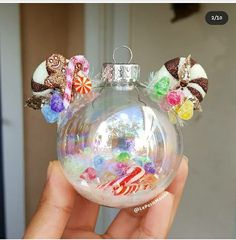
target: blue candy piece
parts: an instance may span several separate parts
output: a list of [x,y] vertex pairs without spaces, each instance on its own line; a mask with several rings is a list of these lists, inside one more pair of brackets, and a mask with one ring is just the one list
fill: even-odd
[[56,112],[60,112],[64,110],[63,99],[60,93],[56,92],[54,92],[51,98],[50,103],[51,109]]
[[144,164],[141,158],[135,157],[137,158],[134,158],[135,163],[142,167],[143,167]]
[[48,123],[53,123],[57,122],[59,113],[52,110],[50,106],[47,104],[45,104],[41,109],[41,111],[45,119]]
[[96,156],[95,156],[93,160],[94,166],[96,170],[102,170],[104,163],[104,158],[102,156],[98,155]]
[[134,161],[137,163],[135,164],[139,164],[138,165],[143,167],[146,163],[150,163],[151,161],[149,157],[145,157],[141,156],[142,157],[138,157],[134,158]]
[[118,141],[118,147],[122,150],[126,151],[130,151],[134,148],[134,144],[135,145],[133,140],[131,139],[123,138],[119,138]]
[[155,172],[155,165],[151,162],[149,162],[145,164],[144,167],[145,171],[148,173],[154,174]]

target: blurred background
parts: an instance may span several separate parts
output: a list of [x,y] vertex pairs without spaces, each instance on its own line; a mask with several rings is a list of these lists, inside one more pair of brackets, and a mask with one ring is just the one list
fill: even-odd
[[[189,176],[184,194],[173,226],[169,235],[170,238],[236,238],[236,150],[235,146],[236,138],[235,122],[236,114],[235,102],[236,76],[235,60],[236,50],[236,35],[235,31],[236,21],[236,4],[181,4],[175,5],[169,4],[0,4],[0,75],[1,97],[0,112],[1,120],[0,137],[0,238],[20,238],[26,225],[30,220],[36,208],[45,180],[47,167],[50,160],[56,159],[56,126],[47,124],[40,113],[24,107],[24,101],[31,96],[30,82],[32,74],[37,65],[45,59],[52,53],[60,53],[69,58],[74,55],[85,54],[93,67],[93,72],[99,72],[103,62],[112,61],[112,53],[114,48],[121,45],[127,45],[131,47],[134,55],[133,62],[141,64],[141,73],[142,79],[146,80],[150,71],[158,70],[164,62],[177,56],[186,56],[191,53],[193,58],[200,62],[207,71],[209,79],[209,92],[202,105],[204,112],[198,115],[183,128],[184,142],[184,152],[189,158]],[[222,10],[228,13],[229,21],[226,25],[213,26],[205,23],[205,14],[209,11]],[[102,208],[97,226],[97,231],[102,232],[118,211],[114,209]]]

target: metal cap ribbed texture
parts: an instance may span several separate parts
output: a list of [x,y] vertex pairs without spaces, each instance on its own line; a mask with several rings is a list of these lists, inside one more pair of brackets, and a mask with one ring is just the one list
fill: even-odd
[[102,77],[104,81],[108,81],[108,82],[117,84],[121,83],[122,84],[135,82],[139,80],[140,76],[140,68],[138,64],[134,64],[124,63],[126,64],[118,63],[104,63],[103,66]]

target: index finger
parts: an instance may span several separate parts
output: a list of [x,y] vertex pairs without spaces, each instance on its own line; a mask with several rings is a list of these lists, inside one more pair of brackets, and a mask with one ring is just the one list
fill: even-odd
[[42,195],[38,209],[32,219],[24,235],[24,238],[60,238],[62,235],[71,213],[71,211],[74,205],[74,200],[76,195],[75,191],[72,187],[68,182],[63,174],[58,162],[54,161],[50,163],[48,171],[48,179]]

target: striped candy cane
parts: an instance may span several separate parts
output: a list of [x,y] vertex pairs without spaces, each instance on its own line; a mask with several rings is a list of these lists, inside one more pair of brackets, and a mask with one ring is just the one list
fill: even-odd
[[142,186],[136,182],[144,176],[145,172],[145,171],[142,167],[138,166],[132,166],[126,171],[127,175],[108,182],[104,184],[98,185],[97,189],[106,189],[111,187],[113,190],[114,195],[125,195],[133,193],[135,193],[140,190],[143,189],[145,190],[148,186]]
[[67,109],[71,101],[72,95],[72,87],[73,83],[74,75],[76,71],[76,67],[77,64],[80,64],[81,68],[82,69],[78,69],[77,71],[81,70],[85,73],[84,74],[88,75],[89,71],[89,63],[87,59],[82,55],[76,55],[78,56],[73,56],[69,61],[66,70],[66,85],[64,93],[64,97],[63,102],[65,109]]
[[133,183],[133,184],[126,186],[124,185],[119,187],[115,187],[113,188],[113,192],[115,196],[123,195],[127,195],[129,194],[139,192],[137,191],[141,190],[141,186],[142,185],[138,184]]
[[104,189],[108,187],[115,186],[119,186],[133,183],[134,182],[143,177],[145,173],[145,171],[142,167],[138,166],[131,166],[127,171],[125,176],[121,177],[119,177],[113,180],[103,184],[97,186],[99,187],[96,188],[103,189]]
[[120,186],[125,185],[127,185],[137,181],[138,180],[142,177],[144,176],[145,172],[145,171],[142,167],[138,166],[133,166],[129,168],[126,173],[127,175],[123,177],[116,182],[115,183],[115,184]]

